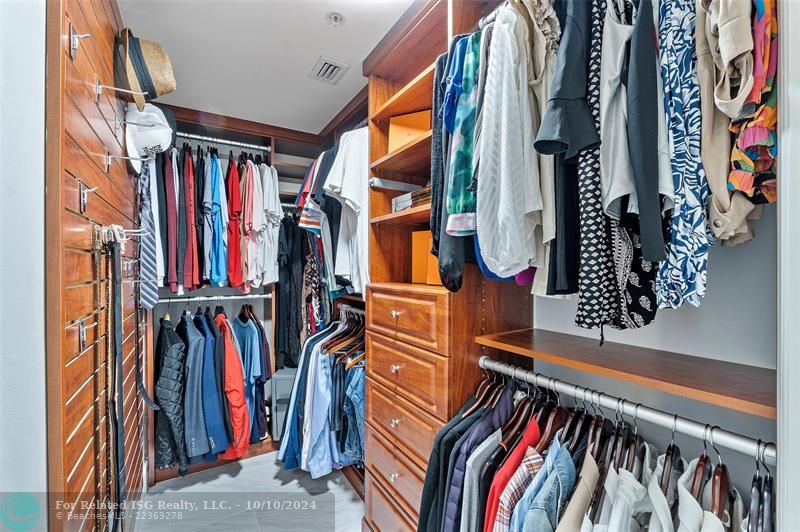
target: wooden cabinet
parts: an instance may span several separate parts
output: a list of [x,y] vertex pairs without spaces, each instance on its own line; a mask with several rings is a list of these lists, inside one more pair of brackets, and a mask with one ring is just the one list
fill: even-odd
[[[478,363],[481,354],[497,354],[475,342],[476,335],[529,327],[532,322],[532,303],[528,288],[485,280],[476,267],[467,264],[459,291],[453,294],[443,287],[411,283],[411,232],[429,227],[430,204],[392,213],[392,199],[403,192],[375,186],[370,188],[370,283],[366,296],[367,326],[367,364],[366,411],[367,426],[365,530],[384,531],[405,530],[416,525],[424,475],[415,476],[426,469],[435,435],[476,387],[481,375]],[[431,137],[430,133],[389,154],[388,147],[389,118],[408,112],[431,108],[435,59],[446,50],[451,34],[471,31],[478,19],[498,5],[500,0],[428,0],[415,3],[364,62],[363,69],[369,80],[370,167],[372,176],[422,185],[430,180]]]

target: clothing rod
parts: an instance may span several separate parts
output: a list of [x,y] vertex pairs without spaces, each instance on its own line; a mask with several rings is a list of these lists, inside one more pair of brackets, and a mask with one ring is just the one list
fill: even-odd
[[159,299],[158,304],[167,303],[179,303],[186,302],[186,303],[202,301],[216,301],[237,300],[260,299],[272,299],[272,293],[268,293],[266,294],[251,294],[233,295],[211,296],[180,297],[176,297]]
[[176,135],[183,138],[197,141],[229,145],[238,147],[270,152],[272,147],[266,146],[218,138],[182,132],[177,132]]
[[704,424],[600,392],[555,379],[517,366],[494,360],[487,356],[482,356],[479,361],[480,367],[505,375],[581,400],[585,398],[591,403],[644,421],[702,440],[719,447],[723,447],[756,458],[763,456],[764,461],[770,465],[775,465],[777,460],[777,450],[775,444],[757,440],[710,425]]

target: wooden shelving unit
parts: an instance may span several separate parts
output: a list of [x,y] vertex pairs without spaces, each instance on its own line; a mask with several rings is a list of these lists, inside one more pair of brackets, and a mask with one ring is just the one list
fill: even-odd
[[431,64],[416,77],[385,102],[374,114],[372,119],[376,121],[381,120],[385,120],[391,117],[428,109],[432,107],[432,95],[434,72],[435,65]]
[[432,131],[429,131],[395,150],[378,159],[371,164],[371,169],[375,175],[382,176],[390,172],[418,175],[428,177],[430,173],[431,141]]
[[503,351],[638,385],[746,413],[776,420],[776,374],[773,370],[606,341],[601,347],[595,339],[535,329],[525,329],[476,337],[477,344]]
[[375,217],[370,220],[371,225],[372,224],[416,225],[429,222],[431,207],[430,203],[425,204],[399,211]]

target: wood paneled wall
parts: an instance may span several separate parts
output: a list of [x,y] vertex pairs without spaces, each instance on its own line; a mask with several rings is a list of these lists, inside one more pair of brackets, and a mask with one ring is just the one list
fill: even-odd
[[[117,224],[129,229],[136,226],[136,197],[135,178],[124,160],[114,158],[107,169],[106,154],[124,155],[124,104],[113,91],[105,90],[96,101],[96,83],[114,87],[114,38],[123,25],[115,0],[56,0],[48,3],[46,121],[47,134],[46,157],[46,290],[48,413],[48,483],[52,498],[66,492],[67,502],[92,501],[98,504],[106,500],[107,464],[106,412],[107,364],[107,318],[111,315],[106,303],[107,281],[102,257],[99,265],[93,250],[94,226]],[[123,363],[121,369],[124,383],[118,399],[124,403],[125,454],[128,500],[139,498],[143,484],[142,419],[143,404],[136,390],[134,370],[135,342],[135,284],[123,284]],[[90,530],[103,528],[102,518],[59,520],[51,510],[49,518],[50,530]],[[80,41],[74,57],[70,52],[70,25],[77,34],[90,34]],[[92,189],[84,210],[80,206],[80,186]],[[78,320],[88,328],[85,341],[81,349]],[[129,242],[124,255],[132,259],[136,254],[135,242]],[[122,269],[128,279],[135,273],[136,262]],[[146,330],[142,329],[139,353],[144,353]],[[146,327],[146,315],[138,319]]]

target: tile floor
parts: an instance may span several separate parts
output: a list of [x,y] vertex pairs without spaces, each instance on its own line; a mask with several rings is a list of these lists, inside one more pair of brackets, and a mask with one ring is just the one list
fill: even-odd
[[356,532],[361,530],[361,520],[364,514],[364,504],[342,474],[337,471],[314,481],[305,471],[285,471],[275,462],[277,453],[271,453],[186,476],[162,482],[149,490],[142,498],[141,507],[138,511],[135,532],[178,532],[201,531],[206,532],[272,531]]

